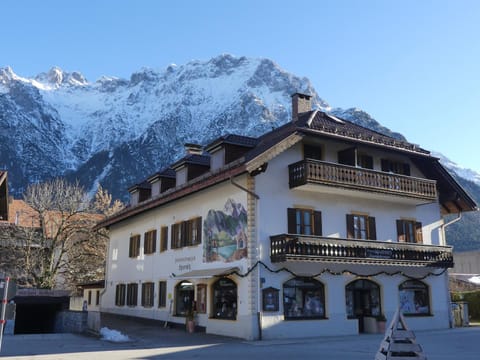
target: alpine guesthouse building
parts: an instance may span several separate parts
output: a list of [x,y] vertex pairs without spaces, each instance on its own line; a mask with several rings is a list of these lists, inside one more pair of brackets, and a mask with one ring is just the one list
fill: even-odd
[[268,339],[353,334],[376,331],[377,321],[391,318],[399,307],[413,330],[449,328],[451,319],[447,269],[453,266],[452,248],[446,244],[444,215],[476,210],[476,203],[429,152],[416,145],[387,136],[317,110],[311,110],[311,96],[296,93],[292,97],[292,121],[257,138],[228,134],[203,147],[195,144],[186,144],[187,152],[182,159],[130,188],[130,206],[97,225],[108,228],[110,236],[106,267],[105,292],[102,298],[101,312],[166,321],[171,324],[185,324],[186,319],[193,317],[197,330],[247,339]]

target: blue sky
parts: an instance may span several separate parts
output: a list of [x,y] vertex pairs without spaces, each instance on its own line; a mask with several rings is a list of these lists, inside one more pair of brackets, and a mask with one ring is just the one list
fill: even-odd
[[0,4],[0,67],[10,65],[19,76],[33,76],[56,65],[67,71],[81,71],[91,82],[104,75],[128,78],[131,73],[143,67],[162,69],[172,63],[183,64],[193,59],[206,60],[222,53],[251,57],[268,57],[289,72],[309,78],[319,95],[334,107],[357,107],[366,111],[384,125],[405,135],[407,139],[429,150],[440,151],[455,162],[480,172],[480,159],[478,155],[480,86],[480,0],[362,0],[289,0],[178,0],[174,1],[148,0],[99,0],[95,1],[59,0],[3,0]]

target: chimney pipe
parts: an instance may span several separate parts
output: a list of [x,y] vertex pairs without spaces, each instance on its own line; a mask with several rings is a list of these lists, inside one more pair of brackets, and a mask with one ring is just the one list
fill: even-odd
[[305,112],[311,111],[311,95],[308,95],[300,93],[294,93],[292,96],[292,121],[294,121],[298,120],[298,115]]

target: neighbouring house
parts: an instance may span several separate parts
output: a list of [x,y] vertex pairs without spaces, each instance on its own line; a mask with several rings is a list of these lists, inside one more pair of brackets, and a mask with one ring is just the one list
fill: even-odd
[[475,251],[459,252],[454,252],[454,267],[449,271],[450,275],[450,291],[471,291],[480,289],[480,250],[473,250]]
[[100,281],[91,282],[78,285],[82,293],[82,300],[81,309],[85,311],[100,311],[101,294],[104,288],[104,281],[102,280]]
[[292,97],[292,121],[258,138],[230,134],[219,138],[206,146],[187,144],[187,154],[181,159],[130,188],[131,205],[96,225],[110,229],[104,292],[100,311],[183,324],[194,309],[196,327],[211,333],[250,339],[266,339],[351,334],[373,331],[376,321],[386,317],[389,321],[397,309],[401,309],[412,329],[437,329],[450,327],[451,317],[447,269],[453,266],[452,248],[446,245],[443,215],[477,210],[477,205],[431,154],[417,145],[395,139],[312,108],[310,96],[295,93]]

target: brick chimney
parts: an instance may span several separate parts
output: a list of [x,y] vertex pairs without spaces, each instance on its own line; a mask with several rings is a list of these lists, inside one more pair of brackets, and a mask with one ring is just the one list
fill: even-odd
[[309,95],[298,93],[294,93],[292,96],[292,121],[296,121],[298,119],[298,115],[305,112],[311,111],[311,96]]

